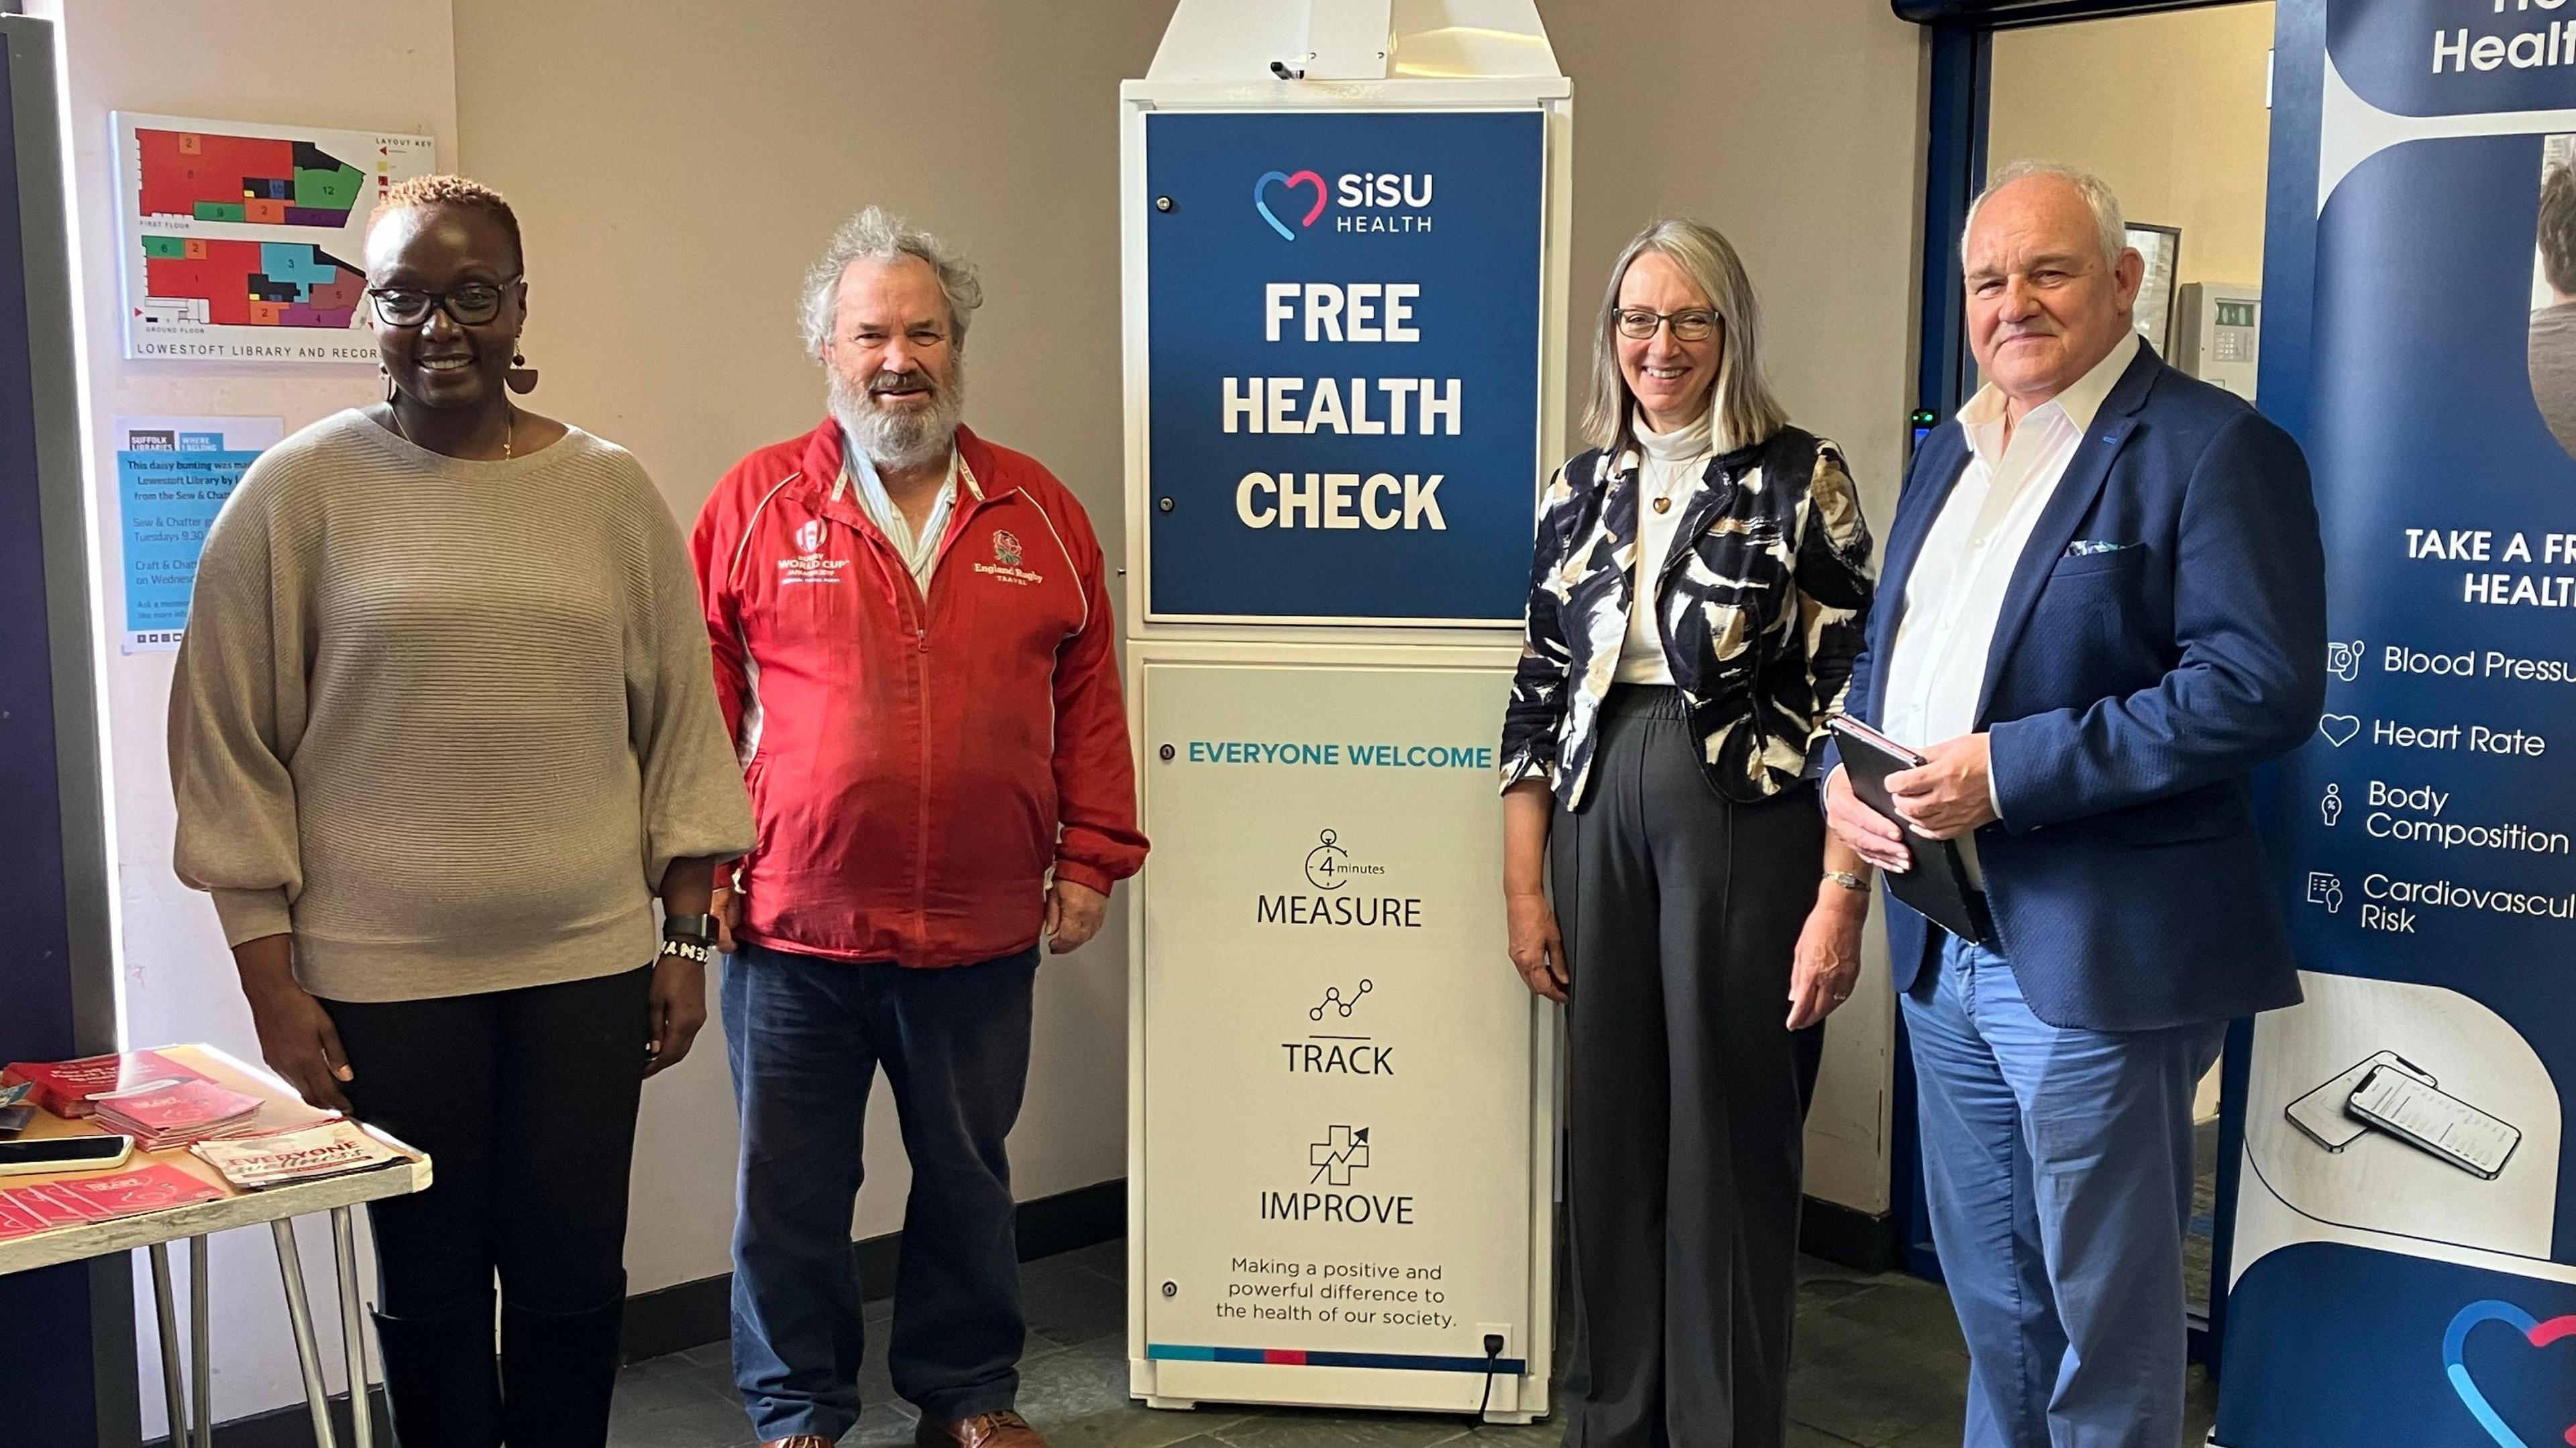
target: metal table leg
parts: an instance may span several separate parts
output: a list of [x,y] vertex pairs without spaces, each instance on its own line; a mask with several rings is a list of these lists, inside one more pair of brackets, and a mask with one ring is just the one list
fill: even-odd
[[352,1209],[343,1205],[331,1211],[336,1272],[338,1281],[347,1378],[350,1396],[352,1448],[373,1448],[368,1395],[364,1323],[361,1309]]
[[[192,1412],[194,1427],[191,1441],[194,1448],[213,1448],[214,1442],[211,1402],[211,1381],[209,1236],[201,1235],[190,1240]],[[170,1438],[174,1445],[182,1442],[174,1425]]]
[[329,1413],[328,1399],[302,1269],[291,1222],[282,1218],[271,1223],[288,1304],[289,1314],[314,1432],[316,1448],[338,1448]]
[[182,1386],[182,1368],[170,1264],[167,1243],[156,1242],[147,1248],[154,1293],[168,1427],[172,1443],[184,1444],[188,1421]]

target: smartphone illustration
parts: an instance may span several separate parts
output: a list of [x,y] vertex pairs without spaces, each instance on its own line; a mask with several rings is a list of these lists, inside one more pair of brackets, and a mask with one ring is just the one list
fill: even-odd
[[2375,1067],[2356,1085],[2348,1109],[2352,1115],[2485,1180],[2497,1178],[2521,1140],[2521,1130],[2392,1067]]
[[2283,1111],[2289,1122],[2328,1152],[2339,1153],[2371,1130],[2369,1125],[2352,1117],[2345,1109],[2354,1090],[2371,1070],[2382,1066],[2408,1074],[2428,1087],[2439,1086],[2436,1078],[2392,1051],[2379,1051],[2290,1103]]

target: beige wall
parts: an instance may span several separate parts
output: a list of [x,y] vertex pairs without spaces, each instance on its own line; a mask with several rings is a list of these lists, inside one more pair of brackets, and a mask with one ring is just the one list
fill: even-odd
[[[688,521],[723,471],[751,447],[810,429],[823,415],[823,376],[799,350],[794,305],[800,277],[837,222],[868,201],[895,207],[965,247],[982,265],[987,296],[969,345],[971,426],[1048,464],[1084,502],[1114,565],[1122,561],[1116,84],[1145,70],[1169,12],[1162,0],[1086,0],[1078,5],[962,0],[924,6],[820,0],[735,6],[458,0],[454,13],[461,168],[510,196],[527,236],[532,297],[525,352],[544,377],[533,403],[631,448]],[[1117,907],[1091,945],[1042,969],[1029,1099],[1012,1143],[1015,1189],[1024,1200],[1124,1176],[1126,911]],[[715,1039],[649,1098],[639,1148],[629,1268],[635,1291],[726,1272],[734,1134],[728,1085]],[[908,1175],[887,1091],[873,1099],[858,1235],[899,1227]]]
[[[509,193],[527,228],[533,303],[526,351],[545,378],[533,404],[633,448],[685,521],[735,457],[820,418],[821,376],[798,351],[792,306],[799,274],[835,222],[865,200],[901,207],[964,244],[983,262],[989,298],[972,346],[974,425],[1052,465],[1090,509],[1113,562],[1121,561],[1116,86],[1148,65],[1168,0],[951,0],[931,7],[866,0],[782,0],[743,6],[585,0],[197,0],[77,0],[67,42],[94,429],[117,411],[280,414],[290,429],[371,394],[371,372],[312,368],[262,373],[118,361],[106,156],[108,108],[429,132],[442,160]],[[1722,226],[1743,249],[1766,306],[1773,377],[1798,420],[1846,445],[1880,530],[1892,513],[1910,388],[1922,74],[1920,34],[1875,4],[1542,0],[1576,96],[1575,335],[1587,337],[1602,275],[1621,242],[1650,215],[1687,212]],[[210,910],[169,878],[169,802],[158,740],[169,655],[108,657],[127,1015],[135,1039],[203,1038],[256,1054]],[[1038,1197],[1124,1174],[1125,944],[1123,908],[1092,946],[1043,970],[1030,1100],[1013,1148],[1019,1194]],[[637,1292],[725,1271],[733,1133],[719,1040],[710,1032],[694,1057],[647,1090],[629,1265]],[[1810,1125],[1810,1191],[1870,1211],[1885,1208],[1889,1002],[1876,974],[1834,1024],[1826,1081]],[[218,1415],[230,1418],[293,1401],[297,1385],[263,1241],[218,1245]],[[883,1091],[877,1094],[859,1233],[897,1225],[906,1173]],[[97,514],[114,578],[112,493]]]
[[2002,32],[1994,42],[1988,155],[1996,166],[2025,156],[2060,160],[2093,170],[2113,187],[2130,219],[2182,229],[2177,285],[2197,281],[2260,284],[2270,128],[2267,95],[2274,12],[2271,3],[2248,3],[2089,23]]
[[[741,451],[809,426],[820,414],[820,376],[796,349],[792,309],[797,276],[833,223],[863,201],[884,201],[953,236],[982,262],[989,297],[971,348],[973,425],[1048,462],[1084,500],[1114,558],[1121,549],[1115,82],[1144,72],[1169,11],[1163,0],[1059,6],[973,0],[933,8],[812,1],[741,8],[714,26],[698,6],[566,4],[536,9],[504,0],[455,0],[461,166],[513,197],[529,233],[534,297],[527,354],[546,373],[542,404],[634,449],[685,518]],[[1657,0],[1542,6],[1576,90],[1576,278],[1582,329],[1608,262],[1633,228],[1658,210],[1691,211],[1728,229],[1744,249],[1770,309],[1775,376],[1799,419],[1848,445],[1881,519],[1892,512],[1911,353],[1920,44],[1918,32],[1871,7],[1725,7]],[[1124,911],[1116,911],[1098,943],[1042,975],[1035,1083],[1013,1155],[1023,1198],[1123,1175]],[[731,1143],[721,1076],[676,1081],[651,1107],[638,1176],[671,1210],[636,1223],[631,1261],[639,1289],[723,1271],[728,1184],[701,1164]],[[1842,1021],[1816,1119],[1814,1189],[1867,1210],[1884,1209],[1888,1002],[1873,993]],[[898,1225],[903,1166],[885,1101],[870,1126],[873,1181],[855,1224],[863,1236]],[[1830,104],[1809,100],[1817,73],[1836,75]],[[1642,34],[1653,72],[1636,76]]]
[[[119,520],[107,435],[115,414],[278,416],[289,431],[371,397],[378,380],[371,369],[309,365],[254,368],[122,360],[110,158],[112,110],[434,135],[442,162],[454,156],[456,117],[448,0],[408,0],[396,7],[359,0],[195,0],[181,8],[157,0],[74,0],[30,8],[61,20],[71,158],[99,574],[110,610],[121,610]],[[175,815],[162,742],[174,653],[123,654],[107,642],[100,657],[116,882],[115,925],[125,1040],[141,1044],[203,1040],[255,1061],[259,1046],[207,897],[180,886],[170,866]],[[301,1391],[269,1234],[237,1231],[213,1239],[216,1411],[226,1419],[299,1400]],[[163,1432],[156,1341],[141,1334],[144,1433]],[[329,1237],[314,1218],[302,1237],[308,1271],[328,1268]],[[147,1275],[137,1264],[138,1325],[152,1322]],[[337,1361],[337,1315],[323,1311],[317,1326]]]
[[[1579,398],[1589,379],[1589,339],[1609,267],[1629,236],[1657,214],[1691,215],[1723,230],[1742,253],[1763,307],[1769,372],[1794,420],[1846,447],[1873,527],[1883,538],[1900,481],[1917,328],[1914,298],[1920,216],[1924,49],[1921,30],[1862,0],[1714,4],[1704,0],[1540,0],[1561,65],[1573,77],[1576,147],[1570,386]],[[1863,987],[1830,1023],[1827,1061],[1808,1129],[1808,1193],[1873,1213],[1888,1209],[1888,1101],[1893,1008],[1875,928]]]

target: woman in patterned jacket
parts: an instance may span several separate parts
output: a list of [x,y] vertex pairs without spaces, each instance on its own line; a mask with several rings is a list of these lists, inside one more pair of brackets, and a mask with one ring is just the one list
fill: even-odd
[[1552,479],[1537,535],[1524,642],[1501,734],[1510,958],[1534,992],[1570,1006],[1569,1193],[1575,1336],[1565,1384],[1569,1446],[1776,1448],[1784,1441],[1804,1115],[1822,1048],[1822,1022],[1854,989],[1869,895],[1864,863],[1823,831],[1812,779],[1828,717],[1840,707],[1872,595],[1869,536],[1839,449],[1789,423],[1762,376],[1757,304],[1739,257],[1722,235],[1695,221],[1654,222],[1618,258],[1599,312],[1586,450]]

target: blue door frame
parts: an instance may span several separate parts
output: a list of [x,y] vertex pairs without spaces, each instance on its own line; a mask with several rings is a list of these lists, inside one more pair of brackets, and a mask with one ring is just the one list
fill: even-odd
[[[115,1049],[116,1020],[86,544],[61,135],[57,122],[53,27],[0,3],[0,759],[0,814],[11,826],[0,834],[0,940],[0,1061],[57,1058]],[[77,1448],[131,1446],[138,1438],[132,1293],[127,1256],[120,1254],[0,1278],[0,1314],[44,1341],[44,1350],[0,1353],[0,1441]]]
[[[1926,25],[1931,49],[1928,104],[1920,308],[1922,323],[1911,434],[1916,442],[1966,402],[1971,369],[1965,329],[1961,245],[1969,207],[1988,172],[1987,134],[1991,93],[1993,35],[1999,30],[2231,4],[2245,0],[1890,0],[1897,17]],[[1891,1187],[1904,1264],[1915,1276],[1942,1281],[1921,1172],[1914,1071],[1902,1013],[1896,1018],[1892,1108]],[[2241,1022],[2231,1030],[2222,1081],[2220,1158],[2209,1319],[2192,1327],[2192,1352],[2217,1373],[2226,1299],[2218,1284],[2227,1281],[2250,1027]]]

